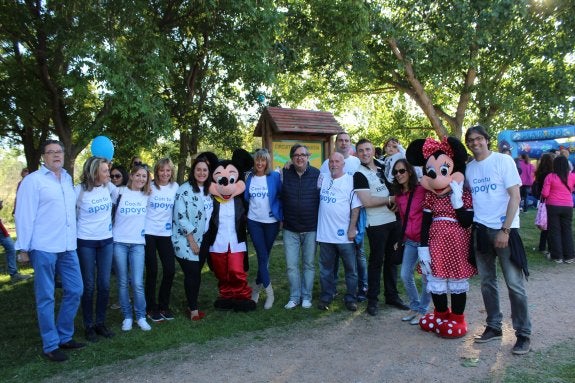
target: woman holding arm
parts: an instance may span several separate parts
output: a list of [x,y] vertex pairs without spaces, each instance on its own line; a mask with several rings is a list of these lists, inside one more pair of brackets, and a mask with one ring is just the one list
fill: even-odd
[[257,303],[259,296],[259,291],[264,287],[266,294],[264,309],[270,309],[274,301],[274,295],[269,273],[269,260],[272,247],[278,234],[283,214],[280,198],[281,186],[280,174],[272,170],[272,162],[268,149],[259,149],[254,156],[254,171],[247,176],[244,197],[249,204],[247,226],[256,251],[258,262],[258,268],[255,286],[252,292],[252,300]]
[[[98,335],[107,338],[114,336],[113,332],[108,329],[105,324],[107,307],[110,289],[110,277],[113,258],[113,245],[111,215],[112,203],[110,188],[115,189],[113,185],[109,185],[110,177],[108,160],[97,157],[90,157],[84,164],[80,184],[75,187],[77,199],[77,250],[84,288],[81,302],[86,341],[94,342],[98,341]],[[94,291],[97,285],[96,295],[95,318],[94,317]]]
[[[402,317],[402,321],[408,321],[412,325],[417,325],[421,316],[427,313],[431,299],[430,293],[427,290],[427,283],[426,276],[422,274],[422,280],[421,293],[419,293],[415,282],[414,271],[418,263],[418,258],[417,249],[420,245],[420,239],[423,211],[423,203],[425,196],[425,189],[418,182],[414,167],[403,158],[397,160],[394,165],[391,173],[394,177],[395,200],[402,223],[402,229],[405,225],[405,231],[400,239],[404,244],[403,260],[400,273],[409,299],[410,312],[406,316]],[[407,212],[407,207],[409,203],[409,212]],[[407,218],[407,225],[403,224]]]
[[188,304],[187,317],[191,320],[195,321],[203,319],[206,314],[198,309],[198,298],[201,281],[201,270],[206,259],[207,248],[203,246],[203,237],[208,228],[208,224],[213,208],[213,201],[209,191],[211,180],[211,174],[208,160],[204,157],[199,157],[193,162],[187,182],[180,186],[176,194],[173,214],[172,237],[171,237],[177,260],[184,274],[184,286]]
[[122,325],[122,331],[131,331],[133,322],[133,316],[129,293],[129,278],[133,291],[134,308],[137,324],[144,331],[152,330],[146,319],[146,305],[143,279],[145,259],[145,226],[148,198],[151,192],[150,183],[150,174],[146,165],[142,164],[133,166],[130,172],[128,183],[126,187],[117,188],[113,195],[117,205],[113,229],[114,247],[114,261],[117,274],[120,303],[124,319]]

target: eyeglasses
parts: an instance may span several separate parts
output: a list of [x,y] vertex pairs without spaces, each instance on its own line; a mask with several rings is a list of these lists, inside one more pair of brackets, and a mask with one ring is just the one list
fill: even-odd
[[113,179],[118,179],[122,178],[122,175],[120,174],[112,174],[109,176]]
[[395,175],[400,174],[402,175],[406,173],[407,171],[407,169],[403,168],[399,169],[393,169],[392,172],[392,176],[397,176]]
[[305,158],[309,157],[309,154],[294,154],[293,153],[292,158]]
[[468,138],[466,141],[467,145],[472,144],[476,142],[481,142],[486,139],[484,137],[480,135],[474,138]]
[[57,154],[62,154],[65,152],[62,150],[47,150],[49,151],[45,151],[44,154],[52,155]]
[[133,166],[139,166],[144,164],[140,161],[134,161],[133,164]]
[[134,163],[133,167],[136,168],[141,168],[146,170],[147,172],[149,169],[148,165],[140,162],[138,163]]

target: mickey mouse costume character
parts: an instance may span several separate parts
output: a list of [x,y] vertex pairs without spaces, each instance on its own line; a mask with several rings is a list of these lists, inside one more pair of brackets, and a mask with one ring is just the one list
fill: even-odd
[[[469,261],[473,216],[471,191],[467,188],[463,189],[467,153],[462,143],[454,137],[444,137],[440,142],[432,138],[414,140],[408,147],[406,154],[407,159],[413,166],[423,166],[424,174],[420,183],[427,190],[423,206],[424,211],[421,234],[421,247],[417,248],[422,273],[427,274],[428,281],[427,288],[430,293],[435,306],[434,312],[427,314],[420,319],[419,325],[423,330],[437,333],[440,337],[455,338],[463,336],[468,332],[464,314],[466,302],[466,294],[469,289],[468,278],[476,274],[476,269]],[[451,310],[448,306],[447,294],[451,294]]]
[[245,311],[255,310],[257,304],[251,299],[252,291],[247,282],[247,272],[249,267],[247,249],[247,221],[243,195],[245,188],[243,177],[245,171],[253,166],[253,160],[249,153],[241,148],[233,152],[232,160],[222,160],[217,163],[213,171],[213,181],[210,186],[209,191],[214,198],[214,206],[206,238],[209,245],[209,254],[208,263],[218,280],[219,295],[214,304],[215,308],[224,310]]

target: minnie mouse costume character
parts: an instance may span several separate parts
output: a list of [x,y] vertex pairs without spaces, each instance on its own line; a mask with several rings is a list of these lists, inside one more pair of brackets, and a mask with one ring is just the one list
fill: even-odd
[[[476,269],[469,261],[473,216],[471,191],[463,186],[467,153],[462,143],[454,137],[444,137],[440,142],[432,138],[414,140],[409,146],[406,153],[407,160],[414,166],[423,166],[424,174],[420,183],[426,190],[426,195],[424,200],[421,236],[421,245],[418,249],[421,273],[427,274],[428,281],[427,288],[430,293],[435,306],[434,312],[427,314],[420,319],[419,325],[423,330],[437,333],[440,337],[457,338],[467,334],[467,325],[464,314],[466,302],[466,294],[469,289],[468,278],[476,274]],[[447,294],[451,295],[451,310],[448,306]]]
[[221,160],[215,167],[213,173],[213,181],[210,186],[209,191],[214,198],[214,206],[206,238],[209,245],[209,255],[208,264],[218,280],[219,295],[214,304],[215,308],[224,310],[245,311],[255,310],[257,304],[251,299],[252,291],[247,282],[248,277],[247,272],[249,268],[247,249],[247,219],[243,196],[245,185],[243,178],[245,170],[253,167],[253,160],[249,153],[241,148],[233,152],[232,160]]

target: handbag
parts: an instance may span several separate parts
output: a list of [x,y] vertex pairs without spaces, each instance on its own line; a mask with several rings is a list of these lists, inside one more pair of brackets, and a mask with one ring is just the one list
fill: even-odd
[[539,204],[537,208],[537,213],[535,219],[535,224],[537,228],[543,231],[547,230],[547,214],[546,203],[542,200]]
[[408,218],[412,200],[413,199],[414,191],[411,191],[409,197],[404,217],[405,217],[397,244],[397,246],[394,246],[394,250],[392,254],[392,258],[391,260],[393,265],[398,265],[402,264],[405,245],[403,239],[407,225]]

